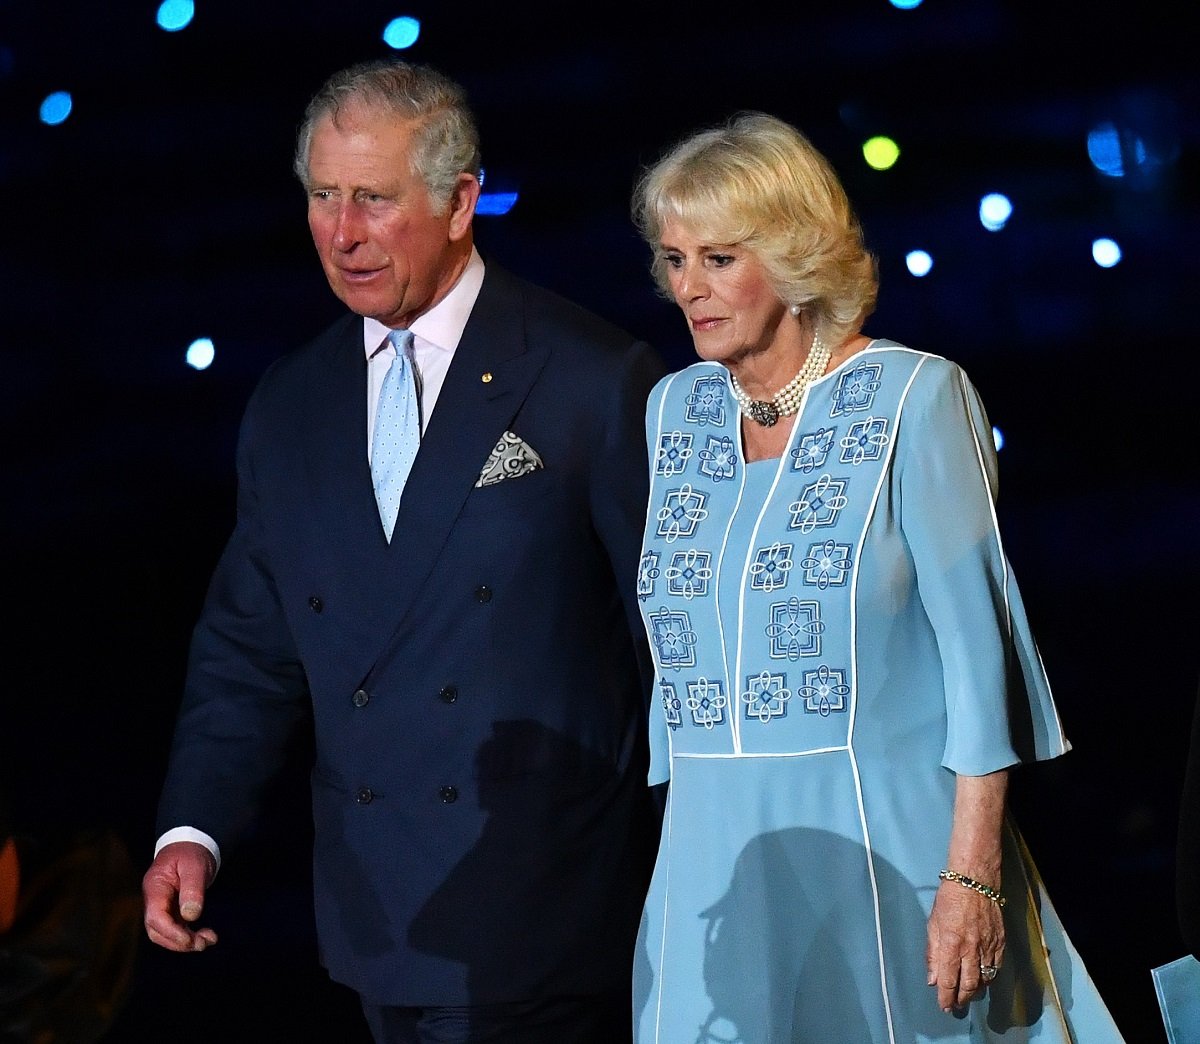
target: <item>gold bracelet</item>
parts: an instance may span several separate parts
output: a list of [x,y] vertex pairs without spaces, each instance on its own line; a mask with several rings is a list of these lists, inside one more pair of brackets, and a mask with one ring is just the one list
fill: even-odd
[[953,871],[944,869],[939,872],[939,879],[956,882],[979,893],[1000,907],[1004,907],[1006,899],[1000,892],[971,878]]

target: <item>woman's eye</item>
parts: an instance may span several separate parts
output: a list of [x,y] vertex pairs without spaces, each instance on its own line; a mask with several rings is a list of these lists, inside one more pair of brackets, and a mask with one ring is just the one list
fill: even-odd
[[682,265],[682,256],[675,254],[667,254],[663,256],[663,260],[666,265],[672,268],[679,269]]
[[734,259],[732,255],[722,254],[712,254],[710,259],[714,267],[721,268],[733,263]]

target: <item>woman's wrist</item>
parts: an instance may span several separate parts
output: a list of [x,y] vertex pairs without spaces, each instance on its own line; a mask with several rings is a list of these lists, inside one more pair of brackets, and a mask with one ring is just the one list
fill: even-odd
[[[998,888],[972,877],[950,869],[942,869],[938,875],[941,880],[956,883],[977,893],[1000,907],[1005,905],[1006,899],[1000,892]],[[996,878],[997,886],[1000,880]]]

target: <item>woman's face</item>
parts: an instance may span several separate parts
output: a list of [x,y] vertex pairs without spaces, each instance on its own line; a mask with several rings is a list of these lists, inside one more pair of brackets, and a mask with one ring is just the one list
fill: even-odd
[[759,258],[746,247],[703,242],[676,221],[669,221],[662,230],[660,249],[672,294],[688,321],[697,353],[702,360],[722,362],[735,368],[747,357],[769,350],[790,318],[787,307],[776,293]]

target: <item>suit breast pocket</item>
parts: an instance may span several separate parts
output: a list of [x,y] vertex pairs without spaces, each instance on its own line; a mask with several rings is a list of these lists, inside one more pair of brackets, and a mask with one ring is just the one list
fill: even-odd
[[554,485],[551,474],[544,469],[538,469],[527,474],[502,480],[491,485],[472,488],[464,504],[460,517],[535,516],[544,512],[551,496]]

